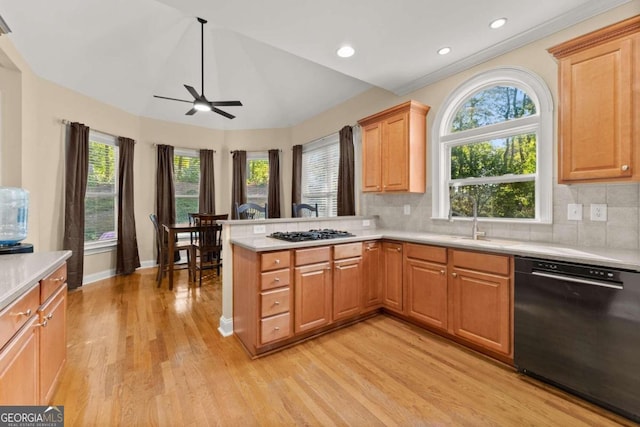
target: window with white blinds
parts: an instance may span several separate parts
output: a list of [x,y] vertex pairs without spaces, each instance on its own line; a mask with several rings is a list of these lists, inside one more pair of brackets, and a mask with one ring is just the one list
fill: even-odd
[[176,223],[185,223],[189,221],[189,213],[199,213],[200,170],[200,161],[199,152],[195,150],[174,149],[174,175],[175,197]]
[[89,165],[87,185],[85,200],[85,226],[84,235],[85,247],[99,246],[116,240],[117,200],[117,175],[118,149],[115,137],[90,130],[89,137]]
[[339,135],[337,133],[316,141],[303,145],[302,164],[302,202],[313,205],[317,204],[319,216],[329,217],[330,216],[337,216],[337,190],[339,159]]

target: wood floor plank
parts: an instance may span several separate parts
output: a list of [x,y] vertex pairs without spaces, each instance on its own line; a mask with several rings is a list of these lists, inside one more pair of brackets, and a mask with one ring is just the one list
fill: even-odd
[[235,338],[223,338],[217,331],[221,305],[220,280],[204,281],[202,287],[188,286],[186,272],[177,273],[174,291],[155,287],[155,269],[146,269],[129,276],[109,279],[68,293],[68,360],[53,402],[65,406],[66,426],[113,426],[118,425],[149,426],[266,426],[297,425],[404,426],[408,425],[477,426],[633,426],[632,422],[554,388],[519,374],[512,369],[440,337],[390,317],[378,316],[257,360],[251,360]]

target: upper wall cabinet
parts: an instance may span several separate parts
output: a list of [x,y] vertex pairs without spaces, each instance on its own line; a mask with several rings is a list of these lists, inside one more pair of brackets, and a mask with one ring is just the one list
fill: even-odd
[[586,182],[627,181],[640,179],[640,54],[640,15],[563,43],[548,50],[559,60],[559,183]]
[[415,101],[410,101],[357,121],[362,128],[363,178],[363,192],[405,192],[424,193],[426,186],[426,116],[430,107]]

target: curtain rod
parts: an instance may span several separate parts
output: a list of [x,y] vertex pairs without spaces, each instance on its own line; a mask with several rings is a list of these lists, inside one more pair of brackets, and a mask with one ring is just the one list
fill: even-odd
[[[115,138],[119,138],[120,137],[119,135],[115,135],[111,133],[107,132],[97,129],[95,129],[90,126],[89,125],[90,130],[95,130],[93,131],[99,132],[103,134],[111,136]],[[59,121],[63,124],[68,125],[74,122],[71,121],[66,119],[62,119]]]
[[[271,149],[268,149],[264,150],[230,150],[230,154],[232,154],[236,151],[244,151],[248,153],[265,152],[269,151]],[[278,149],[279,153],[280,152],[284,151],[282,149]]]
[[[175,147],[174,145],[174,149],[183,150],[189,150],[196,151],[200,151],[200,149],[198,148],[179,147]],[[153,143],[152,146],[155,147],[156,147],[160,145],[170,145],[168,144],[163,144]],[[218,152],[216,150],[212,150],[214,154]]]
[[[307,141],[306,143],[314,142],[325,139],[332,136],[336,134],[339,134],[340,130],[333,132],[324,136],[316,138],[310,141]],[[347,126],[351,126],[352,128],[359,127],[361,126],[357,123],[356,124],[348,125],[344,125]],[[304,145],[305,144],[300,144],[300,145]]]

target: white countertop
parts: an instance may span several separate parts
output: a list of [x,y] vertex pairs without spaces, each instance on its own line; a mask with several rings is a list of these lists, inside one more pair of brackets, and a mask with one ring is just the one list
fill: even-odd
[[0,311],[35,285],[42,279],[55,271],[55,269],[71,256],[71,251],[55,251],[53,252],[41,252],[5,255],[0,256]]
[[424,244],[429,244],[457,248],[540,258],[633,270],[640,271],[640,251],[603,248],[598,248],[567,246],[550,243],[487,238],[473,241],[470,237],[464,236],[444,235],[432,233],[399,231],[382,229],[352,231],[355,237],[299,242],[289,242],[271,238],[264,235],[232,238],[230,243],[258,252],[328,245],[361,241],[384,239]]

